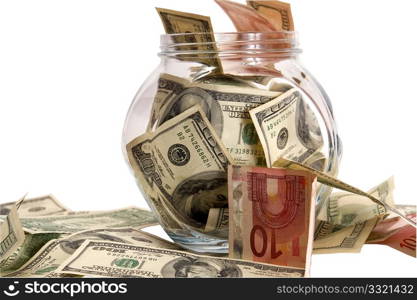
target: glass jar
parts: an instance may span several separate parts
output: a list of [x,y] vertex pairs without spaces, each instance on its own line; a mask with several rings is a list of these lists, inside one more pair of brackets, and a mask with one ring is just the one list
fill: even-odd
[[[303,144],[303,137],[307,136],[315,147],[302,162],[333,176],[337,174],[342,151],[330,100],[321,86],[300,62],[297,34],[293,32],[254,33],[197,33],[161,35],[161,63],[140,88],[129,109],[125,123],[122,142],[125,157],[134,174],[141,192],[166,232],[175,242],[188,249],[199,252],[224,253],[228,252],[227,169],[221,162],[218,170],[211,170],[212,166],[203,164],[192,167],[185,165],[194,154],[180,142],[164,145],[174,138],[180,141],[183,133],[167,130],[167,124],[197,104],[210,124],[208,143],[213,141],[222,144],[218,151],[226,151],[234,164],[265,166],[264,153],[248,111],[272,100],[288,90],[295,88],[303,95],[296,108],[296,129],[298,138]],[[328,187],[318,184],[316,198],[318,208],[331,191]],[[286,141],[288,133],[284,131],[282,138]],[[159,138],[157,147],[152,143]],[[138,144],[146,137],[147,142]],[[303,145],[311,150],[313,146]],[[293,154],[286,158],[294,159]]]

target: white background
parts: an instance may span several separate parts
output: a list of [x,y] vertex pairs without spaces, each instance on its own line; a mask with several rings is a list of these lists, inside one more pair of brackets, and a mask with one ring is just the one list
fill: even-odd
[[[159,34],[164,33],[154,6],[211,15],[215,31],[233,31],[233,25],[214,2],[207,0],[148,1],[140,0],[36,0],[0,0],[0,202],[14,201],[27,191],[33,196],[52,193],[72,210],[96,210],[113,209],[133,205],[146,207],[123,158],[121,148],[121,137],[124,118],[133,97],[143,81],[158,64]],[[296,28],[299,32],[303,50],[302,61],[324,86],[332,100],[344,146],[344,154],[339,178],[367,190],[392,175],[396,176],[396,203],[416,204],[416,112],[417,38],[415,34],[417,23],[415,1],[312,0],[291,0]],[[312,265],[312,277],[416,276],[416,260],[385,246],[366,245],[360,254],[314,255]],[[152,230],[163,235],[162,230]]]

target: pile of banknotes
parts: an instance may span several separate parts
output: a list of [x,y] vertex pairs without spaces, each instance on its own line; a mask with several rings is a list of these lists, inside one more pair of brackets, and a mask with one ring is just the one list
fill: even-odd
[[[126,147],[128,159],[138,184],[153,212],[133,207],[113,211],[79,212],[70,211],[51,195],[21,200],[0,205],[0,275],[10,277],[145,277],[149,278],[172,277],[182,278],[189,277],[304,277],[309,275],[312,254],[359,252],[364,244],[380,244],[389,246],[410,256],[416,257],[416,206],[395,204],[393,195],[394,179],[390,178],[366,192],[335,178],[329,171],[324,138],[315,113],[308,104],[307,96],[301,88],[278,80],[276,74],[253,76],[226,73],[227,66],[221,58],[206,53],[217,53],[210,17],[157,8],[167,33],[176,34],[182,51],[191,37],[180,34],[194,34],[192,47],[202,47],[192,55],[176,57],[183,62],[187,58],[204,66],[211,72],[197,70],[193,78],[160,73],[146,132],[132,140]],[[230,18],[238,31],[281,32],[295,30],[290,5],[279,1],[248,1],[248,5],[218,0],[219,4]],[[143,228],[160,224],[173,235],[192,232],[229,241],[229,255],[195,253],[176,244],[145,232]],[[316,205],[317,189],[320,185],[337,190]]]
[[[229,190],[231,194],[230,209],[230,256],[202,254],[190,252],[171,242],[146,232],[141,229],[159,224],[152,212],[134,207],[110,211],[74,212],[66,208],[52,195],[35,198],[25,198],[18,201],[0,205],[0,277],[115,277],[180,278],[203,277],[211,278],[244,277],[254,278],[297,277],[309,276],[311,253],[359,252],[364,244],[379,244],[389,246],[411,256],[416,256],[415,241],[416,228],[406,218],[415,221],[416,206],[393,204],[393,179],[391,178],[369,191],[368,197],[350,192],[336,193],[331,196],[315,221],[313,205],[311,201],[313,182],[318,178],[324,181],[321,175],[291,165],[286,168],[270,168],[234,167],[229,169]],[[387,213],[383,207],[370,200],[370,194],[396,207],[397,213]],[[337,182],[342,189],[351,190],[350,186]],[[268,192],[267,199],[262,201],[264,189]],[[274,212],[274,207],[279,207],[274,215],[260,212]],[[259,188],[256,192],[250,193],[255,186]],[[283,205],[287,209],[279,209]]]

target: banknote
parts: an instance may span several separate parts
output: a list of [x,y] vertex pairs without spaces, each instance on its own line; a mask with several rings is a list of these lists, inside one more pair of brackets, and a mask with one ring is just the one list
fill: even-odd
[[48,277],[52,275],[60,265],[74,253],[85,240],[94,240],[115,242],[134,245],[158,247],[168,249],[179,250],[180,248],[174,244],[148,233],[131,228],[110,229],[109,228],[89,230],[76,233],[65,238],[53,240],[49,242],[41,249],[24,265],[19,269],[14,272],[7,274],[6,277]]
[[208,119],[230,154],[235,164],[242,165],[265,165],[265,159],[262,147],[248,111],[281,95],[281,92],[274,92],[266,91],[254,88],[220,84],[205,84],[197,82],[192,83],[180,78],[166,74],[162,74],[158,83],[158,91],[155,100],[163,104],[160,112],[156,113],[160,118],[157,124],[157,127],[193,106],[199,104]]
[[359,252],[366,241],[369,235],[379,220],[379,217],[375,217],[362,223],[359,223],[351,226],[345,227],[339,225],[335,225],[324,221],[317,221],[314,237],[313,253],[316,254],[343,253],[355,253]]
[[[373,244],[377,244],[386,245],[412,257],[416,257],[416,228],[408,224],[403,224],[405,225],[397,229],[380,227],[378,229],[380,233],[385,233],[385,238],[377,240],[371,241],[368,239],[367,243]],[[415,221],[416,219],[416,213],[408,216]],[[391,230],[391,233],[388,231]]]
[[56,239],[64,235],[57,233],[48,233],[44,234],[25,234],[24,243],[19,247],[6,259],[0,262],[0,278],[4,274],[9,273],[16,270],[26,263],[30,258],[34,256],[39,249],[49,241],[53,239]]
[[24,232],[18,215],[17,210],[16,204],[21,202],[24,198],[23,198],[17,202],[9,207],[7,215],[5,215],[3,221],[0,225],[0,262],[12,255],[15,250],[24,243]]
[[[172,37],[177,44],[176,51],[182,51],[189,52],[185,55],[179,54],[179,57],[191,61],[199,62],[213,68],[212,73],[222,73],[222,65],[220,60],[217,55],[212,53],[217,51],[213,29],[210,18],[205,16],[177,11],[161,8],[157,8],[157,11],[160,16],[164,27],[167,34],[179,34]],[[198,52],[198,54],[188,53],[191,52]]]
[[211,208],[209,212],[207,222],[205,227],[204,232],[210,234],[226,239],[227,239],[228,235],[229,227],[229,212],[228,208]]
[[125,227],[142,228],[147,226],[156,225],[157,221],[152,212],[134,207],[110,211],[72,213],[67,215],[48,216],[25,218],[21,218],[21,222],[25,231],[25,232],[33,234],[42,233],[73,233],[87,229],[100,228],[104,226],[107,228],[118,228]]
[[[395,205],[396,208],[398,212],[402,215],[409,215],[416,214],[417,206],[415,205],[405,204],[401,205],[401,204],[399,205]],[[393,213],[389,215],[391,216],[389,217],[394,217],[399,214]]]
[[284,30],[287,31],[294,31],[294,23],[291,10],[291,7],[289,3],[278,1],[269,1],[261,0],[254,1],[250,0],[246,2],[250,7],[254,8],[258,13],[271,23],[276,31]]
[[310,156],[304,163],[306,165],[312,168],[313,169],[323,172],[326,170],[327,170],[328,163],[328,159],[324,153],[322,152],[316,152]]
[[321,135],[320,128],[314,115],[308,108],[302,94],[299,89],[294,88],[271,101],[267,103],[250,110],[250,114],[264,150],[267,166],[271,167],[274,162],[280,158],[284,158],[299,162],[305,162],[308,158],[321,149],[323,145],[323,139]]
[[413,227],[416,227],[416,223],[415,220],[409,218],[399,209],[395,206],[388,203],[384,203],[379,199],[374,196],[348,184],[342,181],[324,173],[316,170],[305,165],[297,162],[288,160],[283,158],[281,158],[274,162],[273,166],[280,168],[287,168],[295,170],[304,170],[309,171],[316,175],[319,182],[329,186],[335,188],[345,191],[364,196],[385,208],[386,212],[389,211],[398,215],[402,218]]
[[171,213],[175,213],[177,219],[183,223],[198,229],[204,229],[210,208],[218,208],[227,207],[227,180],[226,169],[231,160],[226,150],[199,106],[196,105],[166,122],[153,133],[147,133],[131,141],[127,146],[127,150],[129,161],[139,182],[148,190],[154,190],[164,200],[164,204]]
[[[386,210],[383,206],[372,201],[367,197],[351,193],[342,192],[340,193],[333,193],[330,197],[325,200],[325,202],[317,216],[318,219],[323,220],[329,223],[346,227],[364,222],[377,216],[382,216],[386,214]],[[384,203],[394,206],[393,196],[394,184],[394,179],[391,177],[376,187],[368,191],[369,194],[378,199]]]
[[289,277],[300,277],[304,276],[304,270],[302,269],[278,266],[247,261],[198,255],[180,251],[142,246],[133,245],[104,241],[90,241],[86,240],[81,246],[72,256],[57,269],[57,272],[62,273],[78,274],[86,276],[109,277],[134,277],[157,278],[234,278],[240,277],[253,278],[259,277],[266,278]]
[[244,259],[259,262],[302,268],[308,273],[313,241],[314,219],[314,190],[315,176],[308,172],[279,169],[252,167],[231,166],[228,173],[229,191],[230,228],[229,237],[229,255],[234,258]]
[[[19,207],[18,212],[20,217],[27,217],[48,215],[64,213],[70,211],[65,207],[52,195],[43,196],[34,198],[27,198],[23,201]],[[10,210],[10,208],[14,205],[14,201],[9,203],[0,204],[0,215],[6,215]]]
[[276,31],[274,26],[266,19],[261,15],[257,13],[257,11],[252,8],[242,4],[227,0],[214,0],[225,12],[227,14],[234,25],[237,31],[242,32],[271,32]]
[[[367,239],[366,243],[376,243],[383,242],[391,236],[398,232],[399,230],[408,225],[408,223],[404,221],[401,217],[397,216],[393,217],[389,216],[382,220],[376,225]],[[407,213],[407,217],[412,219],[415,218],[416,212],[408,214]]]

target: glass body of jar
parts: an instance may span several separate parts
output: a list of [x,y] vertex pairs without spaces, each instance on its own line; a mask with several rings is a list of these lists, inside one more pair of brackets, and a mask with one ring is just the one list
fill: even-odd
[[[217,34],[197,33],[161,36],[161,63],[141,87],[131,105],[126,118],[122,140],[124,155],[133,172],[140,190],[166,232],[175,242],[188,249],[199,252],[224,253],[228,251],[227,169],[220,165],[214,172],[202,160],[201,165],[187,166],[187,156],[194,155],[180,142],[170,142],[172,137],[185,138],[178,130],[169,131],[173,119],[197,105],[211,124],[211,135],[215,135],[235,164],[264,166],[265,162],[262,147],[250,117],[249,111],[274,99],[288,90],[295,88],[302,94],[302,99],[295,108],[295,130],[300,141],[305,146],[311,144],[316,146],[302,162],[333,176],[337,174],[342,151],[330,100],[318,82],[300,63],[297,36],[295,32],[273,32],[269,33],[221,33]],[[318,209],[331,192],[328,187],[319,184],[316,188],[316,206]]]

